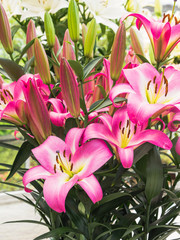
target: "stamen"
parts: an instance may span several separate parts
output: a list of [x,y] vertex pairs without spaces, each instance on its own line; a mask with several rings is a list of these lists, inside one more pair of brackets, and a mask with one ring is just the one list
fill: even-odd
[[165,76],[164,74],[164,84],[168,84],[168,81],[166,77]]
[[66,153],[65,149],[63,152],[63,157],[65,158],[66,157],[65,153]]
[[147,85],[147,90],[149,90],[150,85],[151,81],[152,80],[150,80]]
[[121,120],[119,124],[119,128],[121,131],[121,126],[122,122]]
[[58,149],[56,152],[58,155],[60,153]]
[[136,134],[137,129],[137,125],[134,125],[134,134]]
[[56,162],[59,164],[58,154],[57,156],[56,154]]
[[69,158],[69,162],[71,162],[71,159],[72,155],[70,153]]
[[165,98],[167,96],[168,90],[168,83],[166,84],[165,93]]
[[56,174],[56,164],[54,164],[54,171]]
[[129,124],[129,120],[127,120],[126,128],[128,128]]
[[158,85],[156,83],[155,88],[155,94],[157,94],[157,89]]
[[128,132],[127,138],[129,138],[131,132],[130,128]]
[[73,162],[71,165],[70,171],[72,171],[73,167]]
[[14,98],[10,91],[6,89],[6,91],[9,95],[11,98],[12,100]]
[[176,16],[174,17],[175,21],[175,25],[176,25],[180,23],[180,19],[179,21]]
[[125,128],[123,126],[122,133],[123,134],[124,134]]
[[156,76],[154,76],[153,81],[154,85],[155,84]]
[[4,104],[6,104],[6,100],[3,95],[1,91],[0,96],[0,97]]
[[60,169],[62,173],[63,171],[63,169],[61,165],[60,164]]

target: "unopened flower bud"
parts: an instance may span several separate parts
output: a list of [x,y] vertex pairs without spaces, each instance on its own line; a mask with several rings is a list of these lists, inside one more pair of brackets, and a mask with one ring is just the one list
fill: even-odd
[[67,29],[64,35],[63,44],[63,57],[64,57],[68,60],[76,60],[76,58],[73,47],[74,47],[74,44],[70,37],[69,30]]
[[47,41],[48,44],[51,49],[54,46],[55,42],[55,30],[53,22],[51,17],[49,13],[47,12],[45,12],[44,19],[44,24],[45,30]]
[[79,93],[78,84],[76,80],[75,76],[68,62],[65,58],[63,58],[61,59],[60,68],[60,77],[61,89],[63,98],[65,101],[68,109],[72,116],[77,118],[79,116],[80,112],[80,100]]
[[[28,24],[27,28],[26,39],[26,44],[27,44],[32,41],[32,40],[36,38],[36,32],[35,25],[32,19],[31,19]],[[27,51],[27,56],[29,61],[34,55],[34,46],[31,46]]]
[[71,38],[73,42],[77,42],[79,39],[79,12],[77,4],[75,0],[70,0],[68,11],[68,27],[70,35]]
[[122,22],[119,27],[115,36],[113,44],[112,49],[110,60],[110,69],[111,79],[114,81],[118,80],[119,77],[121,73],[121,69],[122,71],[125,56],[126,42],[126,32],[124,23]]
[[88,26],[88,27],[85,39],[84,48],[84,55],[89,58],[92,58],[93,56],[93,50],[96,38],[96,20],[94,19],[92,19]]
[[48,59],[45,51],[44,48],[40,42],[38,38],[36,38],[34,43],[35,59],[37,72],[39,73],[41,78],[45,84],[50,84],[51,82],[50,69]]
[[13,45],[12,41],[10,25],[8,19],[7,15],[1,3],[0,4],[0,39],[5,50],[8,54],[12,54],[13,52]]
[[[59,62],[60,63],[62,55],[61,51],[59,54],[60,46],[60,44],[58,39],[56,35],[55,37],[55,44],[53,48],[54,54],[57,55],[58,53],[57,59]],[[57,65],[53,64],[54,71],[57,78],[58,80],[59,78],[59,67]],[[56,60],[54,58],[52,54],[51,56],[54,61]]]
[[82,36],[83,46],[85,42],[85,39],[87,31],[87,27],[83,22],[82,27]]

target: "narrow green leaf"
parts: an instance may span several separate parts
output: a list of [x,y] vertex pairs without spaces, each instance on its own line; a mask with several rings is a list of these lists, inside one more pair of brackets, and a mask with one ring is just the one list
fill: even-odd
[[102,205],[106,203],[110,202],[123,197],[131,197],[131,195],[127,193],[124,193],[119,192],[111,194],[110,194],[104,197],[103,198],[99,203],[98,205]]
[[106,97],[106,93],[104,87],[101,85],[97,85],[97,86],[100,90],[104,98]]
[[103,58],[102,57],[98,57],[94,59],[87,64],[84,68],[84,79],[86,79],[88,75],[93,69],[94,68],[98,66],[103,60]]
[[144,235],[144,232],[143,232],[139,234],[134,234],[136,235],[128,240],[133,240],[142,239],[140,237]]
[[78,78],[81,80],[83,79],[83,73],[84,75],[83,70],[83,69],[80,63],[76,61],[72,60],[68,60],[69,63],[71,67],[75,72]]
[[24,72],[27,73],[27,72],[29,68],[29,67],[33,66],[35,57],[34,56],[29,60],[27,61],[24,67]]
[[20,185],[7,182],[0,181],[0,183],[12,186],[19,188],[25,189],[23,188],[25,187]]
[[31,155],[31,151],[33,147],[34,148],[30,143],[26,141],[26,142],[23,143],[20,148],[13,163],[12,168],[6,180],[10,179],[17,171],[21,166],[29,157]]
[[14,125],[0,125],[0,130],[15,130],[18,128]]
[[0,64],[3,68],[4,70],[13,81],[17,81],[21,76],[25,74],[21,66],[11,60],[2,58],[0,58]]
[[0,146],[14,150],[19,150],[19,147],[9,144],[5,143],[0,141]]
[[126,237],[126,236],[135,230],[141,228],[143,228],[143,226],[139,225],[131,225],[131,227],[130,225],[124,234],[123,234],[122,238]]
[[143,63],[149,63],[150,65],[150,62],[143,56],[139,54],[135,54],[142,60]]
[[[99,100],[94,103],[91,105],[89,110],[92,111],[101,109],[112,105],[112,103],[110,99],[108,97],[104,102],[104,99]],[[119,102],[123,102],[127,100],[124,98],[118,97],[117,98],[116,97],[114,101],[115,103]]]
[[32,40],[25,46],[21,52],[21,54],[17,61],[17,63],[20,61],[23,56],[27,51],[34,43],[35,39]]
[[163,166],[161,162],[160,156],[156,146],[154,146],[152,150],[149,153],[149,160],[147,161],[146,178],[145,194],[149,202],[161,192],[163,184]]
[[42,225],[47,227],[51,227],[52,226],[48,225],[45,223],[39,221],[31,220],[18,220],[14,221],[10,221],[2,223],[4,224],[15,223],[30,223]]
[[39,236],[33,240],[39,240],[48,238],[53,237],[58,237],[62,236],[66,233],[71,232],[76,233],[80,233],[80,231],[79,231],[76,229],[75,229],[68,227],[64,227],[60,228],[53,230],[50,232],[48,232],[40,236]]

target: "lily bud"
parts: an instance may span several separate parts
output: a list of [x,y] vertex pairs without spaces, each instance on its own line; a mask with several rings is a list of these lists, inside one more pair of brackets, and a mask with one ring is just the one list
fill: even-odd
[[[53,48],[53,50],[55,54],[56,56],[57,54],[60,49],[60,44],[58,39],[56,35],[55,37],[55,44]],[[59,78],[59,67],[57,65],[53,64],[54,71],[57,78],[58,80]],[[61,51],[58,56],[57,57],[57,58],[59,62],[60,63],[62,55]],[[51,56],[54,61],[54,58],[52,54]]]
[[12,54],[13,52],[13,45],[12,41],[10,25],[8,19],[7,15],[1,3],[0,4],[0,39],[5,50],[8,54]]
[[96,38],[96,20],[94,19],[92,19],[88,26],[88,27],[85,39],[84,48],[84,55],[89,58],[92,58],[93,56],[93,50]]
[[80,101],[78,85],[74,74],[68,62],[65,58],[63,58],[61,59],[60,68],[60,79],[62,94],[63,98],[65,101],[68,109],[72,116],[77,118],[79,116],[80,112]]
[[[135,28],[131,27],[130,30],[130,34],[132,46],[133,50],[134,50],[135,54],[138,54],[142,56],[146,56],[145,55],[142,48],[142,44],[140,40],[140,33]],[[137,56],[138,61],[142,63],[142,60]]]
[[[35,25],[32,19],[31,19],[28,24],[27,28],[26,39],[26,44],[27,44],[31,41],[36,38],[36,32]],[[34,46],[31,46],[27,51],[27,56],[29,61],[34,55]]]
[[79,12],[76,1],[74,0],[70,0],[68,11],[68,27],[70,35],[70,36],[73,42],[77,42],[79,39]]
[[73,47],[74,47],[74,44],[70,37],[69,30],[67,29],[64,35],[63,44],[63,57],[64,57],[68,60],[76,60],[76,58]]
[[125,56],[126,42],[126,31],[124,23],[122,22],[119,27],[115,36],[113,44],[112,49],[110,60],[110,71],[111,79],[114,81],[118,80],[119,77],[121,73],[121,69],[122,71]]
[[51,17],[49,13],[47,12],[45,12],[44,17],[44,24],[45,30],[47,41],[48,44],[51,49],[54,46],[55,42],[55,30],[53,22]]
[[50,84],[51,82],[50,69],[48,59],[45,51],[43,47],[38,38],[36,38],[34,43],[35,59],[37,72],[38,72],[41,78],[45,84]]
[[83,22],[82,27],[82,36],[83,46],[85,42],[85,38],[87,31],[87,27]]

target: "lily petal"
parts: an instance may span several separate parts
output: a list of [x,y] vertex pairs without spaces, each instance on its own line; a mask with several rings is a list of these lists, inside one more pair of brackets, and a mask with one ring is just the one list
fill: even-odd
[[83,134],[85,129],[81,128],[82,129],[78,128],[72,128],[67,134],[65,140],[66,143],[69,147],[73,155],[78,149],[79,147],[80,140]]
[[120,160],[124,168],[129,168],[131,167],[133,163],[134,153],[133,147],[123,148],[117,147],[118,152],[119,154]]
[[103,196],[102,188],[101,187],[99,183],[94,175],[90,175],[89,177],[85,178],[82,180],[78,181],[78,183],[77,184],[81,186],[87,194],[92,201],[94,203],[95,203],[101,200]]

